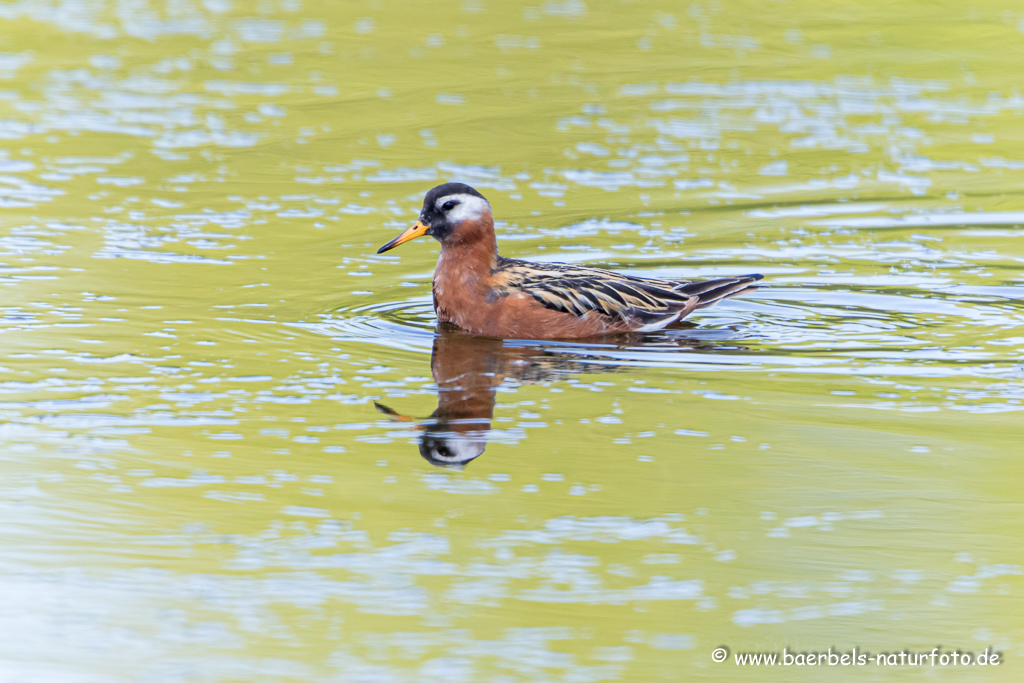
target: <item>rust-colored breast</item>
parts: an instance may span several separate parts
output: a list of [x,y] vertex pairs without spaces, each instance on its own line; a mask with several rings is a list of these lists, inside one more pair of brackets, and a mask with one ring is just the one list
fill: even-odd
[[458,279],[457,272],[447,271],[434,277],[434,305],[439,320],[453,324],[472,333],[494,337],[539,339],[578,338],[598,336],[619,330],[595,313],[579,316],[546,308],[529,295],[522,292],[505,295],[495,295],[486,278],[475,282],[473,278]]

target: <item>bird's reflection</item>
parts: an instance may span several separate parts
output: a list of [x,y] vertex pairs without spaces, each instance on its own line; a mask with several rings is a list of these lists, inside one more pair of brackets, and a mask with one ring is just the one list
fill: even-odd
[[[431,359],[431,373],[437,386],[438,407],[428,418],[419,422],[419,450],[423,458],[437,466],[461,467],[480,456],[485,450],[492,420],[498,386],[505,381],[521,382],[540,381],[569,373],[580,365],[579,360],[564,354],[552,353],[539,346],[513,346],[503,340],[475,336],[460,331],[440,330],[434,341]],[[377,409],[396,420],[413,421],[378,402]]]
[[[592,356],[582,353],[579,347],[534,344],[481,337],[450,329],[439,329],[434,341],[431,359],[432,376],[437,385],[438,407],[427,419],[416,420],[379,403],[375,404],[378,411],[397,421],[415,422],[421,433],[418,439],[420,455],[433,465],[445,467],[463,467],[485,451],[493,417],[498,387],[503,383],[516,384],[556,380],[580,373],[612,373],[621,368],[604,363],[595,363]],[[701,340],[678,338],[670,343],[673,348],[687,347],[693,349],[712,346]]]

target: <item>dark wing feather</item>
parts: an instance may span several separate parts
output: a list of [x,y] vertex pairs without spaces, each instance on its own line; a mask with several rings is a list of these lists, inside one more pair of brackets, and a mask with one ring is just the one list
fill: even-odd
[[534,263],[502,258],[495,272],[495,294],[503,296],[520,291],[527,293],[547,308],[580,316],[592,311],[616,321],[639,323],[645,325],[676,318],[685,309],[694,306],[692,294],[675,289],[679,283],[629,276],[601,269],[565,264]]
[[675,290],[698,297],[699,302],[696,308],[704,308],[725,299],[750,291],[758,289],[755,283],[764,278],[759,274],[741,276],[689,283],[680,283]]

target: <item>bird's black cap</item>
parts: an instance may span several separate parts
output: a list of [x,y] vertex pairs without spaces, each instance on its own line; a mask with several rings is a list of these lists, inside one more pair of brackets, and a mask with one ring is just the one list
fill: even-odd
[[444,223],[444,217],[435,204],[439,198],[456,194],[465,194],[475,196],[487,201],[485,197],[472,187],[463,183],[451,182],[434,187],[426,193],[419,219],[426,225],[433,226],[439,226]]
[[456,194],[466,194],[475,196],[486,200],[485,197],[472,187],[463,183],[453,182],[449,182],[435,187],[428,191],[424,199],[424,207],[428,205],[433,206],[438,198],[449,195]]

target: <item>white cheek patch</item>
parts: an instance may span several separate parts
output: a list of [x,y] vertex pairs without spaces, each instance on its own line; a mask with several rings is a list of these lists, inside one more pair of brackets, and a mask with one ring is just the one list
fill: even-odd
[[[437,210],[447,217],[448,222],[454,224],[469,219],[478,219],[491,210],[488,201],[476,196],[467,194],[452,194],[440,198],[434,203]],[[452,200],[460,202],[456,207],[447,213],[442,210],[443,204]]]
[[443,438],[438,442],[429,444],[430,457],[434,462],[452,465],[464,465],[478,457],[485,451],[487,443],[485,438],[481,437],[474,438],[469,435],[456,435],[452,438]]

